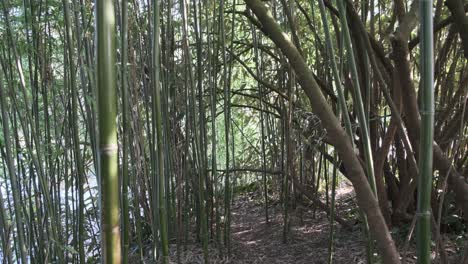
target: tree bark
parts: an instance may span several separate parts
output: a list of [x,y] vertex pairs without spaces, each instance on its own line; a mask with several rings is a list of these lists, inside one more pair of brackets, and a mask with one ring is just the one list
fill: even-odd
[[445,4],[451,12],[454,19],[454,22],[459,32],[464,52],[464,57],[468,59],[468,16],[465,16],[465,12],[462,0],[447,0]]

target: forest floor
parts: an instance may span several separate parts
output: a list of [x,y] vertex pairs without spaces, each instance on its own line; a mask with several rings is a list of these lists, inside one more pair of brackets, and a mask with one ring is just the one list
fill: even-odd
[[[283,243],[283,217],[282,206],[277,202],[278,198],[272,200],[269,206],[269,223],[265,223],[265,210],[260,190],[237,195],[232,205],[232,249],[230,257],[221,257],[214,243],[210,243],[209,250],[210,263],[221,264],[232,264],[236,263],[243,264],[311,264],[328,263],[329,239],[330,223],[326,212],[322,211],[318,208],[314,210],[314,205],[298,205],[295,210],[290,210],[290,228],[287,238],[287,243]],[[362,224],[355,220],[349,220],[359,218],[353,188],[349,185],[343,184],[337,189],[336,202],[336,213],[351,224],[352,228],[345,228],[335,222],[334,236],[333,263],[338,264],[355,264],[366,263],[366,254],[365,250],[366,240],[362,228]],[[202,249],[199,243],[191,236],[185,249],[181,251],[179,262],[175,243],[170,245],[170,263],[195,264],[204,263]],[[412,242],[407,251],[406,264],[416,263],[415,246]],[[447,244],[448,263],[457,263],[456,258],[457,253],[453,244]],[[401,244],[407,232],[402,230],[403,234],[397,235],[397,242],[400,252],[404,251]],[[382,259],[374,258],[373,263],[382,263]],[[324,196],[321,201],[326,201]],[[153,262],[144,262],[148,264]]]
[[[294,210],[290,210],[290,228],[287,239],[287,243],[283,243],[283,219],[282,206],[277,203],[269,204],[269,223],[265,222],[265,211],[260,192],[251,192],[236,196],[232,208],[232,251],[231,257],[220,258],[217,249],[210,248],[210,263],[241,263],[250,264],[263,263],[267,264],[274,263],[282,264],[295,263],[327,263],[328,257],[329,235],[329,220],[326,213],[317,208],[314,216],[314,206],[299,206]],[[333,257],[334,263],[365,263],[364,237],[358,224],[351,230],[342,227],[336,222],[335,227],[334,250]],[[337,212],[341,216],[356,208],[354,201],[354,194],[352,187],[348,186],[337,190]],[[181,263],[202,263],[202,252],[199,246],[188,247],[181,255]],[[175,249],[171,248],[171,259],[175,259]]]
[[[275,205],[269,208],[270,219],[269,223],[265,223],[265,211],[262,204],[258,204],[252,196],[240,196],[236,201],[233,211],[233,223],[232,227],[233,251],[232,263],[327,263],[328,255],[330,223],[326,213],[317,209],[314,216],[314,210],[313,206],[306,207],[300,206],[290,212],[290,227],[287,239],[287,243],[283,243],[283,208],[279,205]],[[360,231],[343,229],[339,224],[335,224],[335,238],[333,259],[335,263],[361,263],[364,255],[363,238]],[[349,198],[347,190],[343,190],[338,197],[338,201],[343,202]]]

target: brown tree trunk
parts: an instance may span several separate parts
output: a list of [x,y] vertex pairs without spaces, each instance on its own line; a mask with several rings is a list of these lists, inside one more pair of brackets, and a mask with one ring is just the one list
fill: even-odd
[[[379,197],[379,203],[383,214],[388,225],[391,226],[391,215],[390,208],[388,204],[388,199],[385,186],[383,179],[383,169],[386,158],[391,145],[393,141],[395,135],[397,131],[398,126],[396,118],[392,116],[387,132],[384,137],[382,141],[382,145],[377,152],[375,164],[375,175],[376,181]],[[400,85],[395,85],[398,81],[394,72],[393,84],[394,102],[397,107],[401,112],[401,94]]]
[[456,25],[459,32],[462,43],[465,58],[468,58],[468,16],[465,16],[463,1],[461,0],[446,0],[446,4],[448,8],[451,12],[454,19],[455,25]]

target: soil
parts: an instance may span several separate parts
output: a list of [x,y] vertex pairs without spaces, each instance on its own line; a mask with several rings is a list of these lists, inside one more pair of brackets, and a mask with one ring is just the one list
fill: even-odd
[[[269,223],[265,222],[265,210],[259,193],[246,193],[235,198],[232,208],[232,251],[231,257],[220,258],[218,252],[213,245],[210,245],[210,263],[233,263],[258,264],[262,263],[269,264],[279,263],[283,264],[292,263],[327,263],[328,259],[329,235],[330,224],[326,213],[317,209],[314,217],[314,209],[312,205],[306,207],[300,206],[290,212],[290,228],[287,238],[287,243],[283,243],[283,208],[278,204],[269,205]],[[335,230],[333,263],[365,263],[365,242],[359,223],[351,230],[345,229],[335,222]],[[338,189],[337,196],[337,211],[342,217],[345,211],[355,206],[351,187]],[[203,263],[201,248],[197,246],[188,246],[187,250],[181,254],[181,263]],[[175,248],[171,248],[171,259],[175,259]]]
[[[291,212],[290,219],[290,231],[287,237],[287,243],[283,243],[283,219],[282,208],[274,207],[269,210],[271,217],[269,223],[265,223],[264,209],[261,205],[257,205],[248,197],[240,197],[237,201],[237,206],[233,212],[233,262],[238,263],[327,263],[328,258],[329,236],[330,223],[326,213],[317,211],[314,219],[313,207],[306,208],[301,207]],[[362,236],[358,230],[348,231],[335,224],[335,238],[333,259],[335,263],[363,263],[364,257]],[[300,215],[302,210],[302,222]]]
[[[223,258],[212,240],[209,246],[210,264],[231,264],[235,263],[244,264],[311,264],[328,263],[330,223],[326,212],[315,210],[313,205],[301,205],[290,211],[290,226],[286,243],[283,243],[283,210],[280,204],[272,202],[269,206],[269,222],[266,224],[264,206],[260,192],[251,192],[236,196],[232,205],[232,248],[230,258],[224,251]],[[362,228],[363,225],[352,219],[359,219],[355,199],[355,195],[351,186],[345,185],[337,189],[336,204],[336,213],[351,224],[352,228],[345,228],[335,223],[334,235],[333,264],[357,264],[366,263],[366,242]],[[170,247],[170,263],[194,264],[203,263],[203,255],[200,241],[196,243],[193,234],[177,260],[177,250],[174,242]],[[460,251],[453,243],[445,243],[448,263],[459,263]],[[412,241],[406,253],[406,264],[417,263],[414,243]],[[399,252],[403,252],[401,239],[407,236],[398,236]],[[373,264],[383,263],[379,257],[374,257]],[[145,255],[150,255],[150,249],[148,245]],[[140,263],[136,260],[129,263]],[[146,264],[154,263],[145,260]]]

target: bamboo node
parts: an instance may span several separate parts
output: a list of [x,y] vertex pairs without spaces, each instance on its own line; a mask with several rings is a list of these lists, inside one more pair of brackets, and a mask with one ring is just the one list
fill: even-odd
[[431,213],[427,211],[425,212],[416,212],[415,215],[417,217],[428,217],[432,214]]
[[102,144],[104,145],[100,145],[100,147],[99,151],[102,153],[112,153],[118,150],[118,145],[116,144]]

